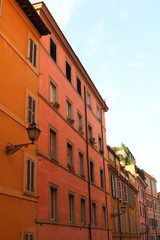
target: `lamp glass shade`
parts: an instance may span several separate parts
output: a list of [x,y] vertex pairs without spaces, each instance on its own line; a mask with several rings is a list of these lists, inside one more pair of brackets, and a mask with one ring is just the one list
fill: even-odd
[[126,205],[124,203],[121,207],[122,213],[125,213],[126,207]]
[[39,135],[41,131],[39,128],[39,126],[35,123],[32,124],[31,123],[27,129],[28,136],[31,141],[38,140],[39,136]]

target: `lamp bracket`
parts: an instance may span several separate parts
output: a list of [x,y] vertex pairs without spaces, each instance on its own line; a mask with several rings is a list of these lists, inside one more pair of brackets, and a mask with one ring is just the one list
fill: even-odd
[[6,147],[6,153],[7,155],[11,155],[15,153],[17,151],[23,147],[27,148],[29,146],[27,145],[34,144],[34,141],[33,141],[30,143],[15,145],[11,145]]

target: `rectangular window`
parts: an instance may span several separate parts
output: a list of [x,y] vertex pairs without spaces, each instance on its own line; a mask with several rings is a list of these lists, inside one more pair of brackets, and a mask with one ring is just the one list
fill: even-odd
[[68,62],[67,60],[66,63],[66,77],[69,81],[70,83],[71,81],[71,67],[69,63]]
[[134,194],[134,202],[135,210],[137,208],[136,199],[136,194]]
[[35,122],[36,118],[35,120],[36,114],[36,103],[35,99],[28,94],[28,103],[27,118],[28,124],[36,123]]
[[37,66],[37,46],[34,41],[30,38],[29,43],[29,60],[32,65],[36,68]]
[[84,156],[80,151],[79,154],[79,172],[80,176],[85,177],[84,164]]
[[95,181],[95,173],[94,170],[95,172],[94,167],[94,162],[90,161],[90,180],[93,184]]
[[75,195],[70,193],[68,195],[69,211],[69,222],[71,223],[75,223]]
[[26,191],[32,193],[34,193],[35,189],[34,190],[35,185],[34,187],[35,183],[35,162],[32,160],[28,158],[26,161]]
[[34,233],[30,233],[26,232],[24,234],[24,240],[34,240]]
[[106,213],[107,209],[106,211],[106,206],[102,206],[103,220],[103,226],[106,227],[107,227],[107,211]]
[[117,210],[118,209],[114,208],[115,220],[115,232],[118,232],[118,221],[117,214]]
[[54,81],[50,81],[50,103],[54,104],[57,103],[57,86],[52,82]]
[[92,224],[93,226],[97,226],[97,206],[95,202],[92,202]]
[[127,234],[128,232],[128,224],[127,213],[125,213],[125,230]]
[[100,122],[101,122],[101,111],[99,106],[97,104],[97,117]]
[[121,212],[120,214],[120,222],[121,232],[123,232],[123,216]]
[[81,81],[77,75],[77,91],[81,97]]
[[73,107],[71,102],[67,99],[66,100],[66,112],[67,118],[68,120],[72,120],[73,117],[72,110]]
[[55,43],[51,37],[50,40],[50,55],[55,62],[57,62],[57,47]]
[[101,188],[104,188],[104,173],[103,169],[100,169],[100,184]]
[[74,166],[73,155],[73,147],[68,141],[67,144],[67,161],[68,167],[70,170],[74,170]]
[[88,134],[89,140],[92,139],[92,129],[91,125],[88,124]]
[[133,226],[132,219],[132,215],[130,213],[130,221],[131,233],[133,233]]
[[117,182],[118,186],[118,194],[119,200],[122,200],[122,195],[121,182],[119,181]]
[[57,161],[57,133],[52,129],[50,129],[50,156],[52,159]]
[[50,205],[50,219],[56,221],[59,219],[59,210],[58,212],[59,208],[58,200],[59,196],[59,188],[56,186],[51,184],[50,187],[50,203],[49,201]]
[[115,178],[112,174],[111,176],[111,180],[112,188],[112,193],[113,197],[116,197],[116,191]]
[[102,150],[102,140],[100,136],[98,136],[98,140],[99,152],[103,151]]
[[87,104],[90,109],[92,109],[91,99],[91,95],[87,90]]
[[124,202],[128,202],[128,197],[127,190],[127,186],[125,185],[123,185],[123,192]]
[[86,223],[86,199],[81,197],[80,199],[80,203],[81,215],[81,224],[85,225]]
[[78,118],[78,130],[80,134],[83,134],[83,118],[81,114],[79,113],[77,114]]

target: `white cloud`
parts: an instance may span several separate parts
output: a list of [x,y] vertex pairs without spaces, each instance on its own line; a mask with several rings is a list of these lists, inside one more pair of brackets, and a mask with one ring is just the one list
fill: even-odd
[[103,20],[101,19],[96,26],[94,26],[91,30],[89,34],[89,38],[87,44],[89,46],[93,47],[98,46],[102,42],[104,38],[104,34],[103,27],[104,27]]
[[122,46],[121,48],[120,44],[118,40],[116,42],[111,44],[112,43],[107,43],[105,47],[105,51],[107,52],[107,55],[114,56],[118,56],[121,50],[122,50]]
[[126,9],[121,9],[119,14],[119,18],[125,22],[128,23],[128,16],[129,18],[128,10]]
[[137,59],[128,65],[130,66],[137,67],[137,68],[145,66],[144,65],[144,64],[148,58],[148,56],[142,52],[138,54],[136,58]]

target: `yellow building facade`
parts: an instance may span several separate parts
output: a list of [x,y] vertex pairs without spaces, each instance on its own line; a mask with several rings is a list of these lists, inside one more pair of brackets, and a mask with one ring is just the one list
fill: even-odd
[[35,220],[37,212],[38,193],[37,184],[37,160],[36,153],[37,143],[28,146],[28,148],[22,148],[14,153],[12,152],[6,152],[6,147],[30,142],[28,138],[26,128],[34,122],[38,124],[38,98],[39,74],[39,40],[41,36],[50,33],[28,0],[4,0],[0,2],[0,148],[0,202],[1,206],[0,215],[0,239],[12,240],[23,239],[37,239],[37,234]]
[[108,152],[108,156],[109,180],[111,196],[111,211],[112,223],[113,239],[140,239],[140,234],[139,219],[138,208],[137,195],[136,182],[134,176],[129,172],[125,170],[125,166],[120,165],[120,159],[112,149],[111,147],[107,146]]

